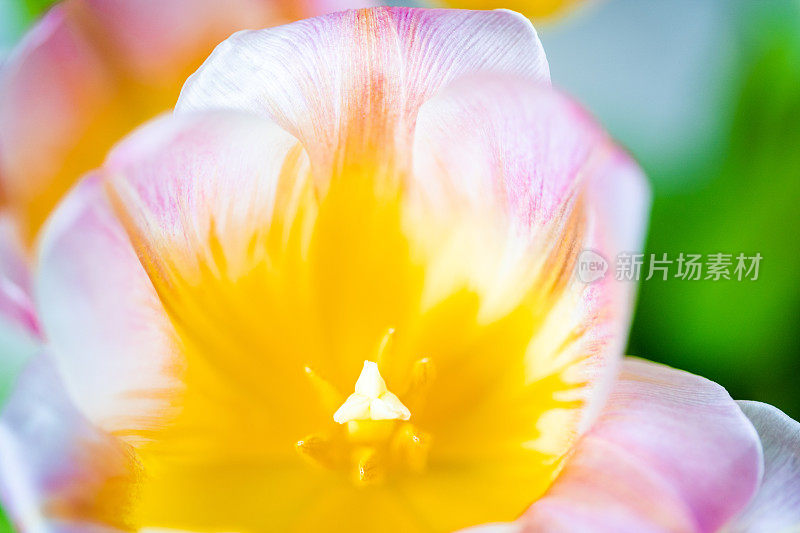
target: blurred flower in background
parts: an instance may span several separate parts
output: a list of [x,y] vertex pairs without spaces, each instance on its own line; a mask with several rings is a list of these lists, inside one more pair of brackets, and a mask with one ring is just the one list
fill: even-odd
[[470,9],[493,9],[504,8],[519,12],[533,19],[538,23],[552,20],[569,12],[578,6],[592,3],[592,0],[465,0],[438,0],[434,2],[427,2],[428,5],[436,5],[444,7]]

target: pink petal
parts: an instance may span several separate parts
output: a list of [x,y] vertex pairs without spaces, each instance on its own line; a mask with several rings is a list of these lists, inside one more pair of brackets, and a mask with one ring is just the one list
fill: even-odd
[[[152,281],[170,283],[170,268],[179,265],[192,273],[218,251],[209,245],[208,236],[218,235],[230,268],[247,255],[251,237],[268,219],[278,174],[283,168],[286,153],[298,141],[267,121],[252,116],[214,114],[200,116],[164,117],[142,128],[114,150],[102,172],[113,178],[105,187],[100,174],[90,175],[73,190],[57,209],[44,231],[36,282],[36,293],[44,330],[54,349],[54,359],[77,406],[87,418],[105,430],[131,437],[158,424],[172,411],[174,398],[182,392],[180,373],[183,363],[176,344],[177,334]],[[120,204],[112,210],[105,188]],[[136,252],[129,235],[137,242]]]
[[1,275],[25,292],[30,294],[31,284],[31,277],[28,258],[20,238],[18,230],[8,216],[0,215],[0,271]]
[[112,527],[89,524],[86,520],[109,520],[113,524],[115,516],[125,505],[129,496],[128,485],[136,475],[131,452],[123,444],[93,427],[73,407],[47,355],[38,355],[26,368],[0,417],[0,498],[5,509],[20,530],[33,532],[48,531],[63,533],[70,531],[112,531]]
[[8,322],[12,328],[18,329],[34,339],[39,337],[40,331],[36,313],[30,295],[30,275],[27,258],[22,245],[18,238],[15,228],[7,218],[3,216],[0,220],[0,319]]
[[[545,375],[554,365],[575,365],[576,380],[591,383],[586,399],[590,402],[582,426],[586,428],[601,407],[615,376],[629,327],[635,283],[616,281],[611,265],[603,278],[588,284],[574,275],[578,253],[586,249],[600,253],[610,264],[618,253],[641,251],[649,203],[649,190],[640,169],[620,150],[582,109],[548,86],[515,77],[481,76],[455,83],[421,107],[415,134],[414,157],[414,185],[423,202],[444,207],[455,198],[475,212],[493,204],[506,211],[511,224],[522,239],[533,243],[533,254],[540,255],[558,242],[571,247],[557,265],[550,265],[549,271],[563,271],[553,282],[558,289],[546,310],[547,320],[532,349],[533,364]],[[578,235],[569,237],[569,220],[580,218]]]
[[132,419],[143,425],[151,417],[162,411],[169,400],[161,391],[169,391],[175,383],[165,375],[173,363],[174,333],[151,283],[137,257],[125,232],[112,212],[98,174],[85,179],[65,198],[45,228],[40,250],[39,265],[35,282],[37,301],[45,334],[54,349],[53,358],[77,407],[93,422],[109,431],[129,428]]
[[[164,117],[140,129],[113,150],[103,169],[119,217],[170,319],[180,330],[182,345],[180,362],[172,361],[170,373],[182,382],[174,390],[180,395],[186,370],[196,372],[207,363],[226,391],[239,377],[256,390],[255,396],[273,394],[277,384],[292,378],[308,386],[301,371],[303,361],[294,367],[277,355],[271,356],[268,367],[272,370],[253,373],[254,341],[248,334],[292,338],[304,328],[293,313],[286,313],[295,321],[282,321],[283,327],[277,328],[278,317],[268,315],[271,302],[261,301],[272,296],[242,292],[241,284],[256,272],[254,265],[268,264],[273,256],[264,257],[302,224],[290,217],[303,191],[310,197],[308,160],[295,138],[271,122],[252,115],[219,111]],[[221,403],[208,408],[220,410],[219,419],[209,414],[203,424],[213,427],[230,422],[229,404]],[[271,426],[271,433],[295,431],[304,418],[300,416]],[[151,356],[146,345],[138,346],[139,360],[149,360]],[[300,303],[280,300],[281,310]],[[300,406],[316,413],[317,405],[311,402]],[[281,289],[296,296],[287,281]],[[130,387],[130,380],[118,379],[124,387]],[[126,307],[133,308],[142,304],[131,301]],[[201,349],[202,357],[190,357]],[[237,352],[240,341],[246,347]],[[280,453],[290,453],[288,449],[279,448]],[[278,398],[269,408],[280,405]],[[281,217],[289,217],[281,227]],[[264,235],[284,235],[269,239]],[[197,387],[186,394],[198,393]],[[275,417],[261,417],[271,422]]]
[[19,287],[6,278],[0,275],[0,320],[8,323],[13,328],[24,332],[28,335],[35,337],[39,336],[40,332],[35,310],[29,296]]
[[[600,253],[608,263],[608,270],[602,280],[593,282],[584,294],[587,307],[593,310],[593,317],[598,328],[589,337],[589,343],[600,343],[596,358],[587,365],[587,372],[594,377],[594,395],[605,399],[617,379],[617,354],[622,355],[625,348],[634,306],[637,285],[636,281],[621,281],[616,278],[615,261],[619,253],[637,253],[643,250],[650,205],[650,190],[645,177],[636,163],[624,152],[618,148],[607,146],[605,154],[593,169],[593,177],[586,180],[587,209],[591,226],[582,249]],[[585,428],[594,420],[603,404],[596,401],[585,414]]]
[[[519,231],[528,232],[532,227],[547,225],[563,210],[567,201],[588,178],[582,174],[598,165],[587,166],[614,148],[603,132],[581,109],[547,85],[534,83],[522,78],[506,76],[476,76],[453,84],[436,97],[425,103],[420,110],[415,139],[415,167],[420,187],[444,187],[467,196],[466,200],[471,202],[496,201],[507,207]],[[449,177],[449,183],[442,184],[440,176]]]
[[732,533],[788,532],[800,530],[800,424],[775,407],[758,402],[740,401],[739,406],[753,424],[760,437],[764,455],[764,475],[757,493],[744,510],[724,531]]
[[721,387],[703,378],[642,360],[628,359],[605,409],[593,428],[583,437],[557,480],[544,497],[535,503],[521,520],[527,529],[534,531],[582,531],[618,533],[632,532],[715,532],[740,510],[757,490],[761,469],[761,451],[757,434],[736,404]]
[[593,224],[597,226],[604,242],[594,242],[605,253],[640,250],[643,243],[649,199],[649,189],[640,169],[623,151],[619,149],[587,113],[576,104],[547,85],[534,83],[518,77],[498,76],[480,76],[455,83],[421,107],[415,134],[415,171],[417,184],[427,196],[455,192],[471,203],[497,202],[505,206],[518,230],[524,233],[540,230],[561,216],[568,203],[585,193]]
[[195,270],[202,264],[215,264],[208,239],[218,238],[227,262],[226,268],[233,269],[248,255],[252,237],[268,224],[280,173],[285,170],[289,153],[297,154],[298,167],[307,166],[306,159],[299,149],[297,140],[270,121],[237,112],[193,113],[159,119],[137,131],[111,152],[102,171],[110,177],[109,188],[120,204],[117,213],[135,239],[145,266],[151,269],[151,276],[167,275],[168,261],[187,270]]
[[274,120],[302,141],[319,174],[325,177],[346,167],[374,164],[385,166],[404,165],[409,161],[405,154],[396,156],[395,152],[408,147],[419,106],[450,82],[475,73],[509,73],[548,82],[549,71],[538,37],[527,19],[507,11],[480,12],[394,8],[377,8],[337,13],[268,30],[238,33],[221,44],[185,85],[175,110],[230,108],[253,112]]

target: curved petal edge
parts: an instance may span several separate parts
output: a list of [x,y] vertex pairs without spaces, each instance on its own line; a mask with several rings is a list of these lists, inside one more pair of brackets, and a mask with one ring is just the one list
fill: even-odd
[[612,390],[609,402],[592,429],[582,439],[549,492],[532,506],[521,520],[530,530],[613,532],[677,532],[714,533],[745,506],[757,489],[761,473],[761,447],[754,428],[722,387],[704,378],[653,363],[629,358],[623,364],[621,377]]

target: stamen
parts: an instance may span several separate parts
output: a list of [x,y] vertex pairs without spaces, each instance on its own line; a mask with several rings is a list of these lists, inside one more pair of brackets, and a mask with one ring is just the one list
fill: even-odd
[[416,361],[412,369],[412,388],[425,389],[428,387],[435,377],[435,368],[430,358],[425,357]]
[[363,447],[356,450],[354,454],[354,465],[355,467],[354,480],[357,485],[370,485],[382,481],[385,473],[383,468],[383,464],[379,460],[377,451],[372,447]]
[[423,402],[436,375],[436,371],[435,366],[430,358],[425,357],[416,361],[412,367],[410,384],[406,396],[408,404],[413,408]]
[[334,468],[336,461],[334,447],[331,441],[326,437],[312,434],[301,440],[295,444],[295,448],[300,455],[313,464],[329,468]]
[[304,371],[317,393],[321,403],[328,410],[336,409],[342,402],[343,396],[332,384],[315,373],[313,369],[309,366],[305,366]]
[[411,470],[415,472],[421,472],[425,470],[430,447],[430,436],[417,428],[412,424],[406,423],[398,430],[393,439],[392,446],[392,452],[397,457]]
[[384,361],[384,357],[389,354],[391,350],[394,343],[394,338],[395,328],[389,328],[386,333],[382,339],[377,352],[376,359],[378,365],[382,365]]

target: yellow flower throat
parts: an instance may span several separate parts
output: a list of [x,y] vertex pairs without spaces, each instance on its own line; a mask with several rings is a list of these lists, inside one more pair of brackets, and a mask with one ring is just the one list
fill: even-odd
[[[555,307],[563,292],[558,269],[548,268],[540,275],[506,257],[508,227],[473,210],[426,210],[406,194],[359,175],[333,181],[325,191],[317,190],[297,159],[300,171],[288,162],[272,200],[251,212],[220,208],[230,219],[218,217],[189,233],[199,242],[170,241],[171,237],[148,241],[145,232],[132,235],[141,259],[176,330],[176,364],[168,370],[181,385],[173,391],[142,391],[166,405],[158,419],[132,420],[130,433],[119,433],[133,443],[141,474],[129,494],[131,505],[119,517],[123,528],[158,527],[202,532],[327,531],[450,531],[476,524],[514,519],[549,486],[575,437],[583,403],[579,394],[585,383],[566,374],[576,359],[559,355],[577,335],[569,330],[569,306]],[[552,308],[565,310],[554,322],[545,322]],[[207,195],[227,202],[225,195]]]

